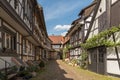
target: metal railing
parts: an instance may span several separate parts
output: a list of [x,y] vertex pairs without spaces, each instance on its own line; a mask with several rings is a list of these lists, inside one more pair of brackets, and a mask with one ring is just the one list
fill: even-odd
[[5,76],[4,77],[5,80],[8,80],[7,74],[9,73],[7,72],[8,68],[12,65],[11,64],[2,58],[0,58],[0,61],[1,59],[4,63],[5,68],[4,69]]

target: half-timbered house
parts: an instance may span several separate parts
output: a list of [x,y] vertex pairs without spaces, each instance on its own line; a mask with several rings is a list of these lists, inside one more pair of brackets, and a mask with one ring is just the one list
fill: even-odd
[[52,44],[51,44],[53,49],[51,54],[53,55],[51,55],[53,59],[62,59],[62,51],[64,39],[63,36],[59,35],[50,35],[49,37],[52,42]]
[[72,22],[74,23],[70,24],[72,25],[67,34],[65,35],[69,37],[70,37],[69,50],[70,55],[70,59],[76,58],[74,59],[76,59],[80,56],[81,50],[80,46],[81,38],[81,25],[79,23],[80,19],[78,19]]
[[[9,64],[12,64],[13,66],[12,60],[16,58],[20,58],[22,61],[35,60],[39,60],[42,58],[46,58],[46,56],[42,56],[49,52],[47,46],[52,44],[51,43],[49,40],[47,33],[44,19],[43,8],[38,4],[36,0],[0,0],[0,69],[7,67],[8,67]],[[51,44],[46,44],[49,43]]]
[[[92,20],[89,26],[89,28],[86,36],[85,37],[84,42],[86,42],[86,40],[91,38],[98,34],[99,33],[104,31],[107,30],[111,29],[111,27],[116,26],[116,27],[119,26],[120,22],[120,18],[119,16],[120,12],[119,8],[120,2],[119,0],[96,0],[97,2],[96,6],[93,12]],[[89,58],[90,64],[88,65],[88,69],[95,72],[102,74],[106,74],[111,75],[120,76],[120,61],[119,57],[120,57],[119,49],[119,45],[117,46],[110,47],[103,45],[102,46],[98,46],[88,49],[89,54]],[[119,36],[119,32],[116,32],[111,35],[107,35],[106,39],[116,43],[119,42],[120,38]]]
[[77,58],[75,59],[79,58],[82,52],[82,49],[80,45],[82,41],[83,42],[85,37],[87,34],[88,29],[93,15],[93,12],[92,11],[94,10],[96,3],[96,1],[95,1],[88,6],[81,10],[79,14],[79,18],[77,20],[73,21],[72,25],[71,23],[72,26],[68,32],[66,36],[69,36],[70,38],[70,55],[71,59],[73,58]]
[[70,59],[70,54],[69,49],[70,41],[69,37],[64,36],[66,37],[64,37],[63,48],[63,59]]

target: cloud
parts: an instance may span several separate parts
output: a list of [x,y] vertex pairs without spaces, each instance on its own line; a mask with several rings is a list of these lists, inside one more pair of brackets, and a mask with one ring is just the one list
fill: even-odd
[[45,14],[46,18],[45,16],[46,21],[55,19],[60,17],[66,14],[66,13],[70,14],[68,13],[80,7],[83,2],[84,1],[80,1],[74,4],[73,2],[69,2],[69,4],[67,4],[64,2],[58,2],[53,5],[52,5],[48,7],[47,6],[45,10]]
[[70,29],[71,25],[56,25],[54,28],[54,30],[60,31],[69,30],[69,27]]
[[67,32],[64,32],[60,34],[63,36],[65,36]]

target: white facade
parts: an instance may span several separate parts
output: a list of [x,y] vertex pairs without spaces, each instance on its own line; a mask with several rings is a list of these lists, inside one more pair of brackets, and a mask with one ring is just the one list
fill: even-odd
[[[106,69],[108,70],[106,70],[109,75],[109,73],[115,75],[120,75],[120,69],[117,58],[116,52],[114,47],[108,47],[107,50],[107,54],[106,59],[107,57],[106,62]],[[90,34],[89,33],[89,38],[90,38],[99,33],[98,29],[100,29],[97,27],[103,27],[98,25],[99,24],[98,19],[98,18],[106,12],[106,0],[101,0],[101,2],[97,12],[96,16],[94,20]],[[115,33],[115,38],[117,42],[120,42],[120,31],[119,33]],[[118,55],[120,58],[120,47],[117,47],[118,51]],[[112,4],[116,2],[117,1],[119,0],[112,0]],[[111,40],[113,41],[112,37],[113,38],[112,36],[111,38],[108,39]]]
[[118,65],[118,61],[109,60],[109,62],[107,59],[107,73],[113,74],[120,75],[120,70]]
[[76,48],[72,50],[70,50],[70,59],[74,59],[72,58],[77,59],[79,58],[81,53],[82,53],[81,48]]
[[[107,50],[107,73],[113,74],[120,75],[120,70],[118,62],[118,58],[116,54],[115,47],[108,47]],[[116,32],[115,35],[116,42],[120,42],[120,34],[119,36],[120,32]],[[118,55],[120,59],[120,47],[118,46],[117,45]],[[113,41],[112,36],[111,36],[109,40]],[[113,68],[114,66],[114,70]]]

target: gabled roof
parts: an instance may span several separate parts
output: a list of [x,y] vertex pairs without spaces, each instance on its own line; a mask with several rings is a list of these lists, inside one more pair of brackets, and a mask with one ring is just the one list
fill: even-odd
[[101,0],[95,0],[96,2],[96,3],[93,15],[91,22],[89,26],[89,28],[85,37],[83,40],[84,44],[85,43],[89,35],[90,31],[92,28],[92,26],[94,22],[95,17],[96,17],[99,6],[100,6]]
[[64,41],[63,44],[66,44],[68,41],[69,43],[70,37],[64,37]]
[[84,15],[84,17],[86,17],[90,15],[90,14],[93,10],[94,9],[97,2],[96,0],[94,1],[89,5],[81,10],[79,14],[77,15],[79,16]]
[[[80,17],[78,19],[74,20],[71,25],[72,25],[70,29],[69,29],[67,34],[66,35],[67,37],[70,33],[71,35],[74,31],[75,33],[75,29],[76,30],[84,24],[79,23],[82,22],[83,22],[86,17],[87,19],[88,15],[89,17],[91,13],[94,9],[96,5],[97,0],[96,2],[96,0],[94,1],[88,6],[81,10],[79,14]],[[84,16],[84,18],[83,18],[80,16]]]
[[60,35],[53,35],[49,36],[50,40],[51,38],[52,44],[63,44],[64,40],[64,37]]
[[74,32],[80,27],[81,27],[82,24],[78,23],[81,22],[81,18],[77,18],[79,19],[74,20],[71,25],[72,25],[70,29],[68,31],[66,35],[67,36],[69,36]]

